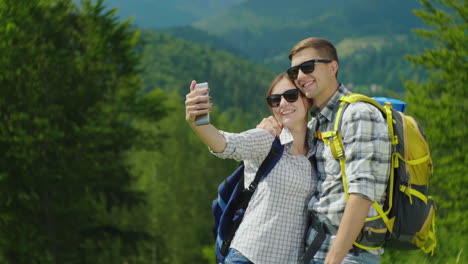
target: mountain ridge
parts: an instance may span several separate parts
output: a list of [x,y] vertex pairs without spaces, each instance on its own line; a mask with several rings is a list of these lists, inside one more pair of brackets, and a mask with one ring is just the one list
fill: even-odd
[[[237,56],[277,72],[283,71],[291,65],[287,57],[290,48],[296,43],[309,36],[323,37],[332,41],[337,48],[340,59],[340,78],[355,87],[355,91],[381,95],[390,93],[405,94],[401,78],[410,79],[416,75],[421,77],[417,70],[413,69],[410,62],[404,59],[405,55],[416,53],[423,50],[424,44],[412,36],[411,29],[423,26],[421,21],[412,13],[413,9],[421,7],[417,1],[392,0],[385,1],[365,0],[330,0],[326,2],[309,0],[292,0],[286,3],[278,0],[238,0],[213,12],[207,11],[204,19],[187,26],[173,26],[158,28],[158,31],[165,32],[177,38],[226,51]],[[172,9],[164,10],[168,15],[182,4],[186,12],[196,13],[204,3],[209,11],[210,0],[200,0],[189,5],[187,0],[178,0],[170,3]],[[137,16],[135,22],[138,27],[148,28],[148,24],[140,23]],[[154,12],[156,8],[145,8],[147,12]],[[108,0],[113,3],[124,0]],[[135,0],[131,3],[145,2]],[[150,2],[155,3],[169,5],[161,2]],[[153,19],[158,20],[157,14]]]
[[[123,19],[132,18],[134,24],[142,28],[156,28],[160,29],[169,27],[186,26],[205,18],[219,13],[226,9],[239,4],[247,0],[232,0],[228,1],[206,0],[182,0],[160,1],[138,0],[106,0],[104,4],[110,9],[117,8],[118,10],[117,15]],[[78,2],[80,0],[74,0]]]

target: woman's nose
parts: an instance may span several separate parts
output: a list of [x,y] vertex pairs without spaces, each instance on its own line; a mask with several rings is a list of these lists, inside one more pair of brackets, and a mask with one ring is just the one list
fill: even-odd
[[285,97],[284,96],[281,96],[280,106],[286,104],[290,103],[285,99]]

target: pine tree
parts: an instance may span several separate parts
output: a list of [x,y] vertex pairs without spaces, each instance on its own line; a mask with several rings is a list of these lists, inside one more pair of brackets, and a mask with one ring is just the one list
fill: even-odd
[[434,163],[434,174],[431,180],[430,193],[434,196],[438,207],[437,214],[438,238],[439,242],[436,254],[437,260],[430,260],[436,263],[440,262],[449,263],[453,260],[460,264],[460,256],[467,260],[465,251],[460,255],[467,246],[467,242],[463,237],[468,231],[468,208],[465,200],[468,193],[468,178],[464,175],[468,164],[468,153],[465,142],[468,135],[466,111],[468,103],[467,99],[468,81],[468,37],[466,33],[468,29],[468,7],[464,0],[421,0],[424,9],[415,11],[416,15],[421,18],[428,27],[423,29],[418,29],[414,32],[422,38],[431,42],[433,47],[425,50],[422,54],[407,57],[415,66],[424,68],[429,77],[426,81],[411,80],[406,82],[408,110],[421,124],[430,144]]
[[102,1],[82,1],[79,8],[70,0],[0,0],[0,119],[0,221],[0,263],[122,263],[138,255],[139,242],[152,240],[152,232],[146,228],[148,219],[144,214],[137,217],[131,214],[132,210],[142,210],[147,200],[145,193],[134,188],[136,177],[132,175],[126,158],[127,152],[143,141],[147,147],[155,146],[133,125],[134,120],[150,117],[157,121],[165,112],[161,97],[144,97],[138,93],[142,87],[138,69],[139,57],[135,49],[139,35],[129,25],[129,21],[118,22],[114,10],[106,11]]

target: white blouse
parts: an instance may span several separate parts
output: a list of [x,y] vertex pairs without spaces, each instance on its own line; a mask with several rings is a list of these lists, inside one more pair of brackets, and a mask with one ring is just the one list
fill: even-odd
[[[304,250],[304,240],[308,215],[307,204],[317,181],[314,167],[310,163],[309,158],[315,154],[315,146],[309,146],[309,150],[306,156],[290,154],[290,150],[292,146],[293,138],[289,129],[284,128],[280,136],[280,143],[286,146],[283,155],[271,172],[260,182],[250,201],[242,222],[239,227],[232,242],[231,247],[239,251],[255,264],[290,263],[297,263]],[[274,138],[268,131],[261,129],[253,129],[238,134],[234,133],[221,132],[226,139],[227,145],[223,153],[213,153],[221,158],[228,158],[244,162],[245,187],[248,187],[255,177],[256,172],[270,150]]]

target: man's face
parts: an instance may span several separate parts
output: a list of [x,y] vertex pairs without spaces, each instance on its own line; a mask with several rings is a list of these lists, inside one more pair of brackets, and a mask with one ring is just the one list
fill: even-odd
[[[336,80],[335,74],[336,70],[332,68],[337,64],[334,61],[330,63],[316,62],[315,67],[313,72],[306,74],[300,70],[299,70],[297,78],[294,82],[303,92],[307,97],[314,100],[314,103],[322,103],[325,97],[328,101],[330,91],[332,94],[335,90]],[[302,50],[293,56],[291,60],[291,67],[297,66],[307,61],[317,59],[327,59],[320,56],[316,50],[312,48],[309,48]]]

